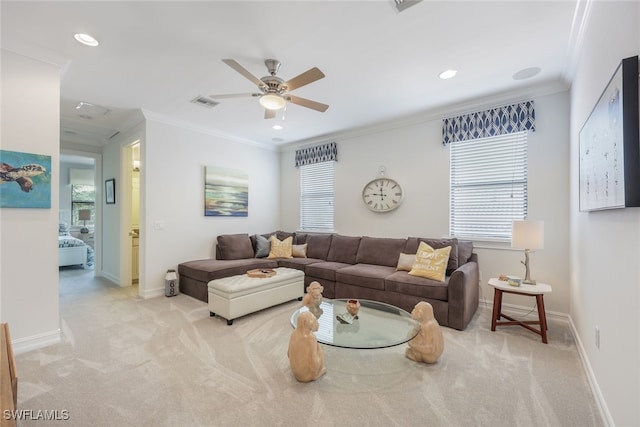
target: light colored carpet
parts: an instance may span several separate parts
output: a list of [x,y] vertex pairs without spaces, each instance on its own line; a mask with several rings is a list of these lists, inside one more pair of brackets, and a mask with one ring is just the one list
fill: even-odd
[[[17,356],[20,409],[68,411],[70,421],[55,423],[72,426],[321,426],[348,425],[365,426],[603,426],[567,323],[550,321],[548,346],[541,343],[539,337],[519,327],[506,327],[490,332],[490,309],[481,307],[465,332],[444,328],[445,350],[437,365],[417,364],[404,357],[406,345],[376,350],[355,350],[323,346],[328,374],[314,383],[297,383],[290,371],[286,354],[290,333],[289,316],[301,303],[294,301],[238,319],[230,326],[221,318],[210,318],[206,304],[184,295],[143,300],[136,297],[137,288],[119,288],[85,270],[61,271],[60,299],[62,343]],[[19,422],[21,426],[50,424],[40,420]]]

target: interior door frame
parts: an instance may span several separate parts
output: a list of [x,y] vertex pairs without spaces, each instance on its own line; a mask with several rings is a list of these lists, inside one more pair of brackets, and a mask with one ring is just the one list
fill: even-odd
[[94,209],[95,213],[94,234],[94,275],[103,276],[102,263],[102,244],[103,240],[102,225],[103,218],[102,205],[103,196],[102,179],[102,154],[61,148],[60,154],[74,155],[83,157],[92,158],[94,161],[94,174],[95,196]]
[[[132,286],[132,256],[133,252],[131,235],[132,225],[131,215],[132,209],[132,190],[133,152],[132,147],[136,144],[140,144],[140,155],[142,158],[142,152],[143,140],[141,135],[135,135],[121,143],[121,155],[120,180],[122,184],[120,186],[120,200],[121,200],[119,213],[120,217],[120,287]],[[144,297],[145,288],[143,277],[143,266],[142,257],[138,256],[139,270],[138,295]],[[141,235],[143,231],[142,208],[140,211],[139,230]],[[143,243],[143,239],[139,238],[139,250],[142,254]],[[140,171],[140,187],[142,188],[143,170],[141,166]]]

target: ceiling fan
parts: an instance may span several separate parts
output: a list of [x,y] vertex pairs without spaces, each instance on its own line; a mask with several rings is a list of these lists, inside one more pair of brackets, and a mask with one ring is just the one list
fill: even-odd
[[326,77],[316,66],[293,78],[286,81],[276,76],[281,64],[280,61],[273,59],[266,59],[265,64],[270,75],[259,79],[252,74],[236,61],[232,59],[223,59],[222,61],[249,80],[258,86],[260,92],[256,93],[249,93],[218,95],[210,95],[210,98],[217,99],[252,96],[251,97],[260,97],[259,103],[265,108],[265,119],[274,118],[277,110],[284,108],[287,101],[291,103],[315,110],[320,112],[324,112],[328,109],[329,105],[303,98],[290,94],[291,91]]

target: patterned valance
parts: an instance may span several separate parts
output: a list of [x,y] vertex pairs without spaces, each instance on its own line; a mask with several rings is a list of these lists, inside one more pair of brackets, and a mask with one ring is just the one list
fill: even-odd
[[443,144],[445,145],[451,142],[482,138],[512,133],[529,130],[535,131],[535,114],[534,101],[527,101],[521,103],[503,106],[483,111],[443,119]]
[[295,166],[297,167],[305,165],[331,161],[337,161],[337,144],[334,142],[305,148],[296,150],[295,161]]

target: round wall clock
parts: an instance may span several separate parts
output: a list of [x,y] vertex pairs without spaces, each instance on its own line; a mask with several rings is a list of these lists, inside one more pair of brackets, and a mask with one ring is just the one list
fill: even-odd
[[402,202],[404,195],[401,185],[394,180],[384,177],[380,177],[371,181],[364,186],[362,193],[362,198],[366,207],[375,212],[387,212],[396,209]]

